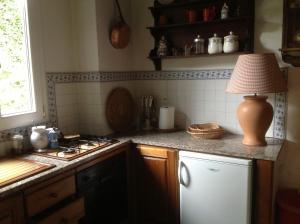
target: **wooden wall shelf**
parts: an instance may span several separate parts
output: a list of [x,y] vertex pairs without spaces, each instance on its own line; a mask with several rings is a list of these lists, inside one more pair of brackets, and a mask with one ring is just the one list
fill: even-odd
[[168,56],[161,57],[153,56],[154,57],[149,56],[148,59],[153,60],[151,61],[155,62],[155,69],[157,70],[161,70],[161,60],[166,59],[178,59],[195,58],[208,57],[225,56],[229,56],[247,54],[254,53],[251,51],[245,51],[241,52],[228,53],[210,54],[206,53],[202,54],[192,55],[184,56],[186,55]]
[[[233,54],[241,54],[254,52],[254,0],[234,0],[226,1],[229,5],[230,10],[228,19],[220,19],[221,9],[224,3],[224,0],[195,0],[191,1],[181,0],[176,0],[172,3],[168,5],[160,5],[157,0],[154,0],[154,7],[149,7],[149,9],[152,13],[155,25],[147,27],[154,39],[154,46],[149,53],[148,58],[153,61],[156,70],[161,70],[161,60],[170,59],[196,57],[217,56],[215,55],[203,54],[197,55],[183,56],[183,50],[185,45],[187,44],[191,45],[198,34],[205,39],[205,52],[207,52],[208,42],[208,38],[212,37],[214,33],[217,33],[220,38],[228,35],[230,31],[239,36],[239,40],[240,46],[239,51]],[[166,38],[168,45],[168,51],[167,56],[161,57],[157,57],[157,48],[162,35]],[[203,9],[214,5],[216,9],[216,14],[213,20],[209,21],[204,21],[202,17]],[[187,22],[186,14],[187,10],[194,10],[197,14],[197,18],[195,22],[191,23]],[[172,49],[175,48],[179,50],[179,56],[172,55]],[[160,20],[162,16],[168,21],[162,25]],[[230,54],[216,54],[225,56]]]

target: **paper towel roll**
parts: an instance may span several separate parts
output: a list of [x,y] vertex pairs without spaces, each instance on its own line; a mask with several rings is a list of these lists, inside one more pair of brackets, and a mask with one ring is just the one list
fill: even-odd
[[174,107],[166,106],[164,107],[160,107],[159,120],[159,129],[165,130],[168,129],[173,129],[174,127],[174,117],[175,109]]

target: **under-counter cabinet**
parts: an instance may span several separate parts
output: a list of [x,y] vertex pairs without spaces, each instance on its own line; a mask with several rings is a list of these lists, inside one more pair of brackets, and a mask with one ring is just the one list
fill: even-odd
[[[144,145],[137,145],[130,151],[129,182],[131,203],[130,204],[131,220],[130,224],[162,224],[166,223],[175,224],[179,223],[180,218],[179,211],[180,207],[179,202],[179,184],[177,172],[178,154],[178,150]],[[274,204],[276,192],[276,183],[275,178],[277,170],[276,161],[262,160],[252,159],[253,168],[252,181],[252,198],[251,196],[252,205],[251,224],[273,224],[275,215],[274,210]]]
[[131,185],[134,201],[133,209],[135,214],[135,220],[131,223],[148,224],[174,224],[179,223],[178,208],[179,208],[178,193],[177,168],[178,153],[176,150],[143,145],[139,145],[134,149],[132,150],[131,163],[131,173],[130,177],[134,177]]
[[0,201],[0,224],[20,224],[24,223],[24,219],[23,202],[22,197],[21,195],[17,195],[4,200]]

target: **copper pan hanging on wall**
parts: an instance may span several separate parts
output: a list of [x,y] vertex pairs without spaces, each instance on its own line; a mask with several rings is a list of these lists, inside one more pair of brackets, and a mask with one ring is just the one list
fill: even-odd
[[111,30],[111,34],[110,37],[112,46],[117,49],[123,49],[127,47],[128,45],[129,44],[131,31],[123,16],[118,0],[115,0],[118,9],[120,20],[114,25],[113,26]]

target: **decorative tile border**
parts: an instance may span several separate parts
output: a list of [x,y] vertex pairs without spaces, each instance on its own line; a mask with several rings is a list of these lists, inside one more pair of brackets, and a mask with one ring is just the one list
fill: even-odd
[[[47,78],[49,119],[48,126],[57,126],[57,117],[55,93],[55,84],[58,83],[87,82],[109,82],[122,81],[145,80],[200,80],[223,79],[229,79],[233,70],[230,69],[221,69],[217,70],[202,70],[180,71],[139,71],[117,72],[67,72],[47,73]],[[285,126],[286,122],[286,116],[287,98],[285,93],[279,93],[275,95],[274,122],[273,136],[277,138],[284,139],[286,130]],[[0,132],[0,142],[8,140],[13,134],[18,133],[29,136],[31,126],[27,126]],[[284,68],[283,71],[287,78],[287,68]]]

